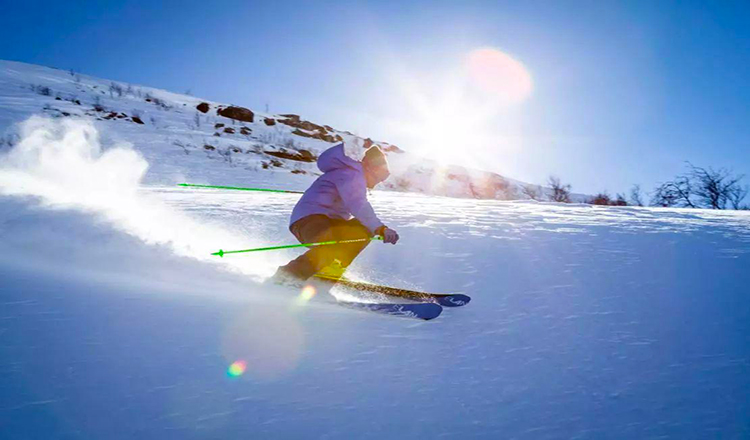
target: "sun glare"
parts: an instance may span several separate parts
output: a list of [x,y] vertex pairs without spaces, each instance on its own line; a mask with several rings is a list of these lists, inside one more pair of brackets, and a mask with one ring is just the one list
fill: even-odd
[[532,77],[526,67],[519,61],[507,54],[497,49],[491,48],[481,48],[470,52],[466,60],[466,67],[473,84],[482,90],[512,104],[522,102],[530,95],[533,89]]
[[482,122],[483,118],[472,112],[468,112],[455,103],[445,103],[439,105],[422,115],[421,123],[416,126],[422,146],[421,150],[425,153],[426,157],[445,165],[460,162],[466,155],[466,148],[471,148],[481,142]]
[[400,94],[408,105],[398,112],[403,116],[389,119],[389,127],[400,135],[414,153],[444,165],[461,165],[466,167],[491,170],[502,153],[519,148],[523,141],[519,138],[520,105],[529,98],[533,90],[533,83],[531,75],[523,63],[500,50],[488,47],[483,47],[459,54],[450,62],[438,60],[428,67],[398,70],[394,76]]

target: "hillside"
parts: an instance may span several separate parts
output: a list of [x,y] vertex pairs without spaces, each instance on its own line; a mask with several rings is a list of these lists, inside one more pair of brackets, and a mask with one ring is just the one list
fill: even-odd
[[[95,78],[78,73],[8,61],[0,61],[0,133],[6,146],[14,141],[13,125],[34,114],[56,118],[91,119],[114,140],[127,141],[152,164],[146,182],[168,184],[188,180],[195,182],[241,186],[259,179],[267,182],[269,173],[276,174],[270,180],[280,180],[297,189],[305,187],[318,173],[315,161],[318,155],[335,142],[344,141],[349,156],[359,159],[366,148],[374,143],[386,150],[393,174],[379,189],[412,192],[434,195],[491,199],[510,199],[523,198],[517,182],[492,173],[455,166],[442,166],[433,161],[412,155],[395,145],[357,135],[347,131],[307,121],[294,114],[268,114],[245,108],[151,88]],[[153,161],[158,157],[168,161]]]

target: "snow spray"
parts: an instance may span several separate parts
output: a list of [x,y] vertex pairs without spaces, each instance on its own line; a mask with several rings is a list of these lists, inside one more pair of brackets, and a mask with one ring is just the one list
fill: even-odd
[[[72,119],[56,120],[34,116],[19,125],[20,142],[0,158],[0,194],[37,197],[42,206],[51,209],[73,209],[93,214],[107,221],[116,228],[140,239],[147,244],[166,245],[176,254],[202,260],[217,261],[210,256],[217,243],[232,243],[251,246],[260,244],[263,237],[239,237],[218,225],[213,225],[187,215],[140,191],[142,180],[148,169],[148,162],[127,143],[116,143],[103,148],[98,131],[92,122]],[[234,260],[221,263],[259,279],[272,270],[268,262]]]

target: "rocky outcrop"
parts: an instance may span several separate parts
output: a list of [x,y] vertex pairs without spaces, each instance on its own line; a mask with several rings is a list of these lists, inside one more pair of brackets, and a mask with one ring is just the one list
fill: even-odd
[[292,114],[283,114],[284,119],[279,119],[278,122],[294,128],[292,134],[304,137],[316,139],[331,143],[340,141],[343,139],[338,135],[334,135],[329,133],[326,127],[303,120],[298,115]]
[[290,160],[304,162],[314,162],[318,159],[314,154],[307,150],[303,149],[296,151],[290,151],[286,149],[282,148],[278,151],[265,150],[264,153],[268,155],[285,159]]
[[224,117],[236,120],[241,121],[252,123],[254,122],[254,113],[250,110],[246,108],[242,107],[234,106],[229,106],[229,107],[217,109],[217,114]]
[[210,107],[208,103],[202,102],[196,106],[197,110],[203,113],[207,113],[209,111]]
[[286,125],[304,130],[311,131],[316,131],[322,133],[327,133],[327,131],[324,127],[305,120],[301,120],[298,115],[280,115],[285,117],[285,119],[279,119],[278,123],[279,122]]
[[317,132],[309,133],[296,128],[292,131],[292,135],[293,134],[304,137],[316,139],[331,143],[340,141],[343,139],[338,135],[332,135],[324,133]]
[[[119,113],[115,111],[111,111],[105,116],[98,119],[103,120],[107,120],[124,119],[128,118],[128,115],[124,113]],[[136,116],[130,117],[130,121],[144,126],[144,123],[140,117]]]
[[276,120],[272,118],[264,118],[264,121],[265,125],[269,126],[273,126],[276,125]]

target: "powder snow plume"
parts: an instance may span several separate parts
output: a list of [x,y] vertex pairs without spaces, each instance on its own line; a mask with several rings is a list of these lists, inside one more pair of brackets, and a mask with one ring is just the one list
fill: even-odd
[[6,154],[0,157],[0,194],[20,196],[35,196],[43,206],[52,209],[75,209],[101,216],[116,228],[139,238],[148,244],[167,245],[178,255],[215,262],[221,262],[257,279],[270,270],[256,264],[250,266],[243,260],[218,259],[209,255],[222,243],[251,247],[259,244],[250,237],[238,237],[216,225],[206,224],[139,192],[141,182],[148,168],[148,162],[126,142],[103,148],[98,131],[92,122],[83,120],[55,120],[34,116],[19,125],[21,141]]

